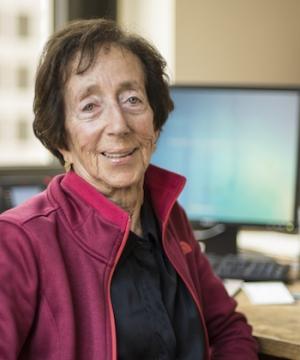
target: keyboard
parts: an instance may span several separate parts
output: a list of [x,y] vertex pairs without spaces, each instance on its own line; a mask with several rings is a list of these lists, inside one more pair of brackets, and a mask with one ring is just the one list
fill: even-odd
[[214,254],[206,254],[215,273],[222,279],[238,279],[246,281],[278,281],[289,282],[289,276],[290,266],[281,264],[271,259],[265,257],[261,258],[249,257],[245,255],[239,254],[218,255]]

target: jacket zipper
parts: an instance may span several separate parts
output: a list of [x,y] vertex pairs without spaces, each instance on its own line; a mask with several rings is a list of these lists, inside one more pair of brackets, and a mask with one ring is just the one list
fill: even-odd
[[[209,345],[208,336],[206,328],[203,314],[201,308],[201,306],[196,295],[185,278],[184,274],[178,269],[177,265],[170,257],[164,243],[165,236],[166,230],[166,220],[162,225],[162,242],[163,248],[169,260],[179,275],[181,279],[187,288],[195,303],[199,313],[202,324],[203,329],[205,338],[205,355],[207,360],[209,360]],[[170,209],[167,215],[166,219],[170,218],[169,217],[170,211],[172,207],[170,207]]]
[[126,243],[126,241],[125,241],[128,237],[131,222],[130,219],[128,219],[123,238],[121,244],[119,248],[112,268],[109,275],[108,288],[108,293],[107,291],[108,296],[109,314],[110,323],[111,327],[111,339],[112,349],[111,347],[112,360],[117,360],[117,348],[116,329],[113,308],[111,298],[111,294],[110,292],[112,279],[115,269],[120,258]]

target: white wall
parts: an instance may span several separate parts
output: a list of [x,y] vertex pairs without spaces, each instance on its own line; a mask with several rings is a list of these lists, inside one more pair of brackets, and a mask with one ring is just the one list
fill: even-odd
[[176,81],[187,83],[236,83],[259,84],[300,84],[300,0],[176,0]]
[[263,84],[296,85],[300,84],[300,0],[127,0],[119,0],[118,9],[119,21],[123,24],[149,38],[155,43],[165,57],[170,66],[173,79],[178,83],[188,83]]
[[174,78],[175,62],[175,0],[118,0],[118,22],[124,26],[129,30],[138,33],[143,36],[154,44],[165,58],[168,64],[168,72],[171,78]]

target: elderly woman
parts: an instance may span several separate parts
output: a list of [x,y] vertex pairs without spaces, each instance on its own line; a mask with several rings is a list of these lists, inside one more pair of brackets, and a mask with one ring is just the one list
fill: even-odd
[[97,19],[74,22],[52,36],[45,47],[37,73],[34,107],[34,132],[44,145],[57,157],[67,170],[66,174],[55,177],[45,191],[22,205],[3,213],[0,218],[0,358],[5,360],[18,359],[60,360],[161,359],[193,360],[200,359],[257,359],[256,344],[251,335],[251,329],[243,316],[235,311],[236,303],[227,294],[220,280],[213,273],[194,236],[185,214],[176,200],[184,185],[184,178],[149,164],[161,129],[173,107],[169,94],[164,61],[158,52],[142,38],[124,32],[112,21]]

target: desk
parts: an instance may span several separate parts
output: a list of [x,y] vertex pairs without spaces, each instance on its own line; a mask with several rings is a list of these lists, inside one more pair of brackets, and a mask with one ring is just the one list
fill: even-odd
[[[290,305],[255,305],[251,304],[246,295],[242,291],[236,295],[236,299],[238,302],[238,310],[244,313],[247,317],[249,322],[253,327],[253,333],[259,344],[261,354],[263,354],[262,358],[271,359],[274,355],[275,358],[294,359],[300,359],[300,301]],[[300,292],[300,281],[288,287],[293,292]]]

